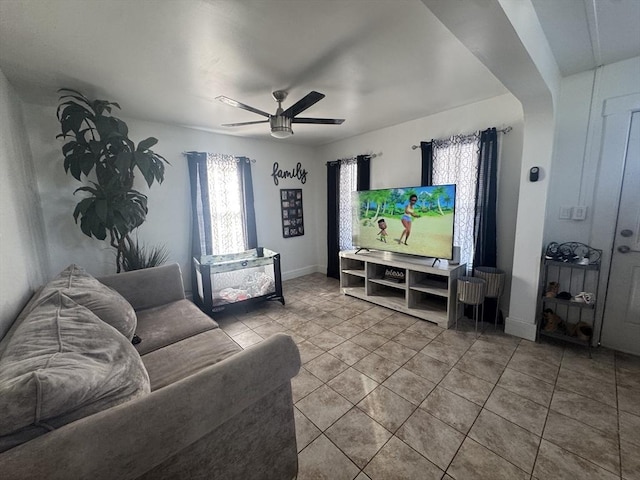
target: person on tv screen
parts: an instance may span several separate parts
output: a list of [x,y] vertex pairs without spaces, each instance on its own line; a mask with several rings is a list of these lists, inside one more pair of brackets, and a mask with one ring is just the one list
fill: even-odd
[[386,230],[387,229],[387,225],[384,219],[379,219],[378,222],[378,226],[380,229],[378,236],[380,237],[380,241],[387,243],[387,242],[386,238],[388,234]]
[[419,218],[419,215],[414,213],[414,207],[417,201],[417,195],[413,194],[409,197],[409,202],[406,207],[403,216],[401,217],[401,221],[404,229],[398,241],[400,245],[402,242],[404,236],[404,244],[408,245],[407,241],[411,232],[412,220],[414,218]]

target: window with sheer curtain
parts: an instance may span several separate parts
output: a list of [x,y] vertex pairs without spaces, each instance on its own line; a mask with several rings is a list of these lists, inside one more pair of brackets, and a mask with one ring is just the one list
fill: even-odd
[[357,190],[357,173],[358,167],[356,158],[341,160],[340,168],[339,189],[339,244],[340,250],[347,250],[353,248],[352,239],[353,212],[352,203],[352,193]]
[[474,227],[476,204],[476,195],[480,148],[479,135],[456,136],[443,140],[433,140],[433,147],[432,183],[436,185],[447,184],[456,184],[456,193],[454,235],[454,245],[460,246],[460,262],[467,264],[468,271],[472,271],[474,254]]

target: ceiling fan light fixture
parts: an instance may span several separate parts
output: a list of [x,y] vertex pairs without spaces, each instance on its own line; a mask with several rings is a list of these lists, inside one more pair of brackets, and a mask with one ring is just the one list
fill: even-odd
[[293,135],[293,131],[291,127],[291,118],[279,115],[270,118],[271,135],[276,138],[281,139],[289,137]]

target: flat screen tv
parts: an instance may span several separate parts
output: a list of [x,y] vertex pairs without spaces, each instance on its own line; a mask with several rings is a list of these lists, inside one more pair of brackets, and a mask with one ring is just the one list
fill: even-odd
[[433,258],[451,259],[453,255],[453,246],[455,203],[455,185],[437,185],[370,190],[354,192],[352,200],[353,210],[353,245],[358,248],[380,250]]

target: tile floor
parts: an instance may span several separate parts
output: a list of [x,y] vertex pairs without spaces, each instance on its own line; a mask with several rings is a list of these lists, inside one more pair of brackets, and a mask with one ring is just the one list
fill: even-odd
[[640,480],[640,358],[597,349],[589,360],[584,349],[556,344],[534,343],[495,332],[492,325],[477,340],[469,323],[457,330],[444,330],[432,324],[340,294],[338,282],[315,273],[285,282],[286,308],[272,301],[251,312],[220,318],[221,327],[244,349],[279,331],[291,334],[299,347],[303,366],[292,382],[299,456],[299,479],[361,480],[396,479],[510,479],[615,479]]

